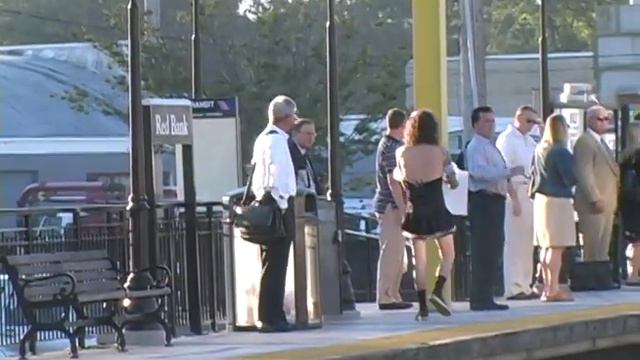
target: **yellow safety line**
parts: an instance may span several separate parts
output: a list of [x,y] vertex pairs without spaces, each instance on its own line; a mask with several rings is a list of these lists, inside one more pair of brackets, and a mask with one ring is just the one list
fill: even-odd
[[413,332],[408,334],[395,335],[386,337],[363,340],[342,344],[311,348],[307,348],[248,356],[242,359],[302,359],[306,360],[323,359],[342,356],[372,353],[397,349],[413,348],[418,346],[443,342],[449,342],[469,338],[486,336],[494,334],[528,330],[544,327],[548,327],[566,323],[609,318],[624,315],[640,314],[640,302],[616,305],[597,307],[581,310],[559,313],[521,317],[495,322],[471,324]]

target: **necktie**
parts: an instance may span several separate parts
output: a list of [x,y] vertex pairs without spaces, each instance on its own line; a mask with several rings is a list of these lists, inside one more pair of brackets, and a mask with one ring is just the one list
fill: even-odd
[[309,188],[312,188],[313,184],[313,169],[312,169],[309,157],[305,154],[304,156],[306,164],[307,171],[307,184]]
[[604,148],[609,156],[609,157],[613,158],[613,150],[611,149],[603,138],[601,138],[600,141],[601,144]]

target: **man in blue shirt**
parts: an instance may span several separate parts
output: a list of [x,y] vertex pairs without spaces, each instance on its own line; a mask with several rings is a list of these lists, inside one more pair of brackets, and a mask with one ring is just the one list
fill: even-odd
[[469,174],[469,211],[472,272],[470,304],[471,310],[507,310],[509,306],[496,303],[493,298],[495,283],[498,276],[499,264],[503,251],[505,234],[504,229],[506,194],[510,187],[509,181],[512,176],[524,175],[524,166],[518,166],[508,168],[504,159],[493,141],[495,130],[495,116],[491,107],[482,106],[473,110],[471,117],[472,123],[475,133],[465,152],[465,161]]

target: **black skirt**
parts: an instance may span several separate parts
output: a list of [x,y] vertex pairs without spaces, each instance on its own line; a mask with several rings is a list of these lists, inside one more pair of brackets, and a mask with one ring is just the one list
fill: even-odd
[[412,238],[438,238],[455,232],[455,228],[453,217],[446,206],[442,189],[442,178],[424,183],[416,183],[404,182],[404,186],[407,192],[407,196],[411,205],[408,212],[403,216],[402,229],[406,236]]

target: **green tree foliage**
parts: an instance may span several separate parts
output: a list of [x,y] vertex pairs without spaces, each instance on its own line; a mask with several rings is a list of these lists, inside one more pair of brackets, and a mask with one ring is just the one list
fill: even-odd
[[[266,103],[277,93],[288,94],[297,100],[301,115],[317,120],[321,135],[326,134],[325,2],[317,0],[243,0],[243,15],[238,12],[240,0],[202,0],[202,39],[204,58],[204,83],[207,96],[239,96],[243,129],[244,156],[246,160],[252,139],[266,123]],[[411,0],[336,0],[337,13],[340,113],[381,114],[390,106],[403,107],[405,85],[404,68],[411,55]],[[0,0],[0,44],[15,44],[81,41],[91,41],[107,51],[125,68],[126,12],[127,0]],[[145,92],[159,96],[186,96],[190,91],[190,0],[162,0],[162,22],[159,28],[144,25],[142,67]],[[536,51],[538,34],[538,6],[535,0],[484,0],[488,53],[516,53]],[[594,33],[595,6],[627,2],[625,0],[548,0],[549,6],[549,43],[552,51],[571,51],[590,50]],[[346,140],[348,145],[347,161],[353,161],[359,154],[372,151],[372,138],[376,135],[366,120],[356,128],[359,135]],[[457,54],[457,36],[460,23],[457,0],[449,0],[447,10],[449,39],[448,51],[451,56]],[[113,86],[126,87],[126,77],[111,79]],[[82,94],[65,94],[66,98],[82,101]]]
[[[517,53],[536,52],[538,47],[539,27],[539,6],[536,0],[523,0],[519,1],[507,0],[485,0],[485,17],[488,36],[488,53]],[[620,4],[628,4],[628,0],[546,0],[548,17],[548,41],[550,51],[588,51],[592,49],[592,42],[595,36],[596,16],[596,8],[600,6]]]

